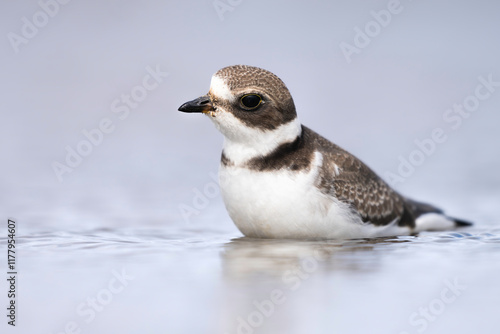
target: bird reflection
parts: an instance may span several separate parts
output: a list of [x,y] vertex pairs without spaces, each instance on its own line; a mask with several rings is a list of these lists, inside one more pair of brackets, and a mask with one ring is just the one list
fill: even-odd
[[[383,255],[396,248],[397,244],[411,241],[411,237],[386,238],[337,241],[308,241],[242,238],[232,240],[226,244],[221,255],[222,259],[224,288],[220,296],[221,308],[220,321],[220,332],[252,333],[258,328],[259,333],[298,332],[296,319],[304,317],[304,305],[306,305],[308,323],[321,325],[325,318],[321,316],[323,311],[329,309],[342,285],[337,278],[345,276],[349,278],[362,277],[371,272],[378,271],[382,266]],[[316,332],[313,327],[310,332]]]
[[225,277],[231,279],[250,279],[256,275],[261,277],[266,276],[270,278],[281,278],[291,271],[315,271],[332,272],[336,270],[363,271],[372,271],[377,269],[382,254],[390,251],[391,248],[384,245],[397,244],[411,241],[412,237],[393,237],[370,239],[362,239],[338,241],[309,241],[262,239],[256,239],[245,237],[240,237],[232,240],[224,246],[222,255]]

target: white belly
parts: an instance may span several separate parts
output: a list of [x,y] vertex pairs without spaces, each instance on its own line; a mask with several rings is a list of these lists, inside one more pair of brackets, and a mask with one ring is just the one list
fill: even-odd
[[233,221],[243,234],[249,237],[268,238],[318,239],[359,238],[386,235],[404,234],[403,231],[392,231],[396,226],[377,227],[362,222],[359,216],[353,214],[347,205],[326,194],[322,193],[315,185],[322,159],[321,154],[317,153],[315,159],[314,167],[307,171],[298,172],[285,170],[268,172],[255,171],[244,168],[221,166],[219,175],[222,195],[229,214]]

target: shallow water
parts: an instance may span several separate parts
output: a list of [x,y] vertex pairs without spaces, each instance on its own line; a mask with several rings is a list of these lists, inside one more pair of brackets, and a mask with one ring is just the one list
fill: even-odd
[[[17,331],[24,333],[70,333],[74,330],[89,333],[356,333],[364,332],[379,333],[497,333],[500,323],[498,316],[500,293],[498,279],[500,272],[500,227],[476,227],[449,232],[428,232],[419,235],[368,240],[322,241],[261,240],[244,238],[235,230],[215,230],[195,228],[146,228],[139,229],[118,229],[112,228],[60,233],[37,231],[18,238],[19,290]],[[2,237],[1,242],[3,249],[7,241]]]

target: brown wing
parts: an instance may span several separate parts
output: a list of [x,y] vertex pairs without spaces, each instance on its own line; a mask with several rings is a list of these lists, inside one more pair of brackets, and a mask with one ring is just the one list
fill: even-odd
[[[334,195],[339,200],[352,206],[353,209],[358,212],[364,222],[369,222],[376,225],[386,225],[398,219],[398,225],[413,227],[415,226],[414,218],[406,206],[404,198],[393,190],[379,177],[368,167],[361,161],[341,148],[318,135],[315,145],[317,149],[321,151],[326,159],[323,160],[323,167],[325,176],[320,180],[320,185],[325,191]],[[307,132],[314,133],[309,129],[304,127],[307,136]]]

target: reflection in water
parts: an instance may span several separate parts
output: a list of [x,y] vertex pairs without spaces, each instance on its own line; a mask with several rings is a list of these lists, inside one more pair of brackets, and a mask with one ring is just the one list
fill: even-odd
[[229,333],[251,333],[255,331],[259,333],[298,332],[290,316],[296,313],[299,318],[304,311],[304,306],[314,301],[313,314],[308,314],[309,324],[317,316],[322,319],[320,310],[327,310],[330,303],[335,300],[335,288],[341,288],[340,284],[330,287],[341,272],[366,275],[377,271],[381,260],[381,255],[390,252],[391,246],[407,242],[414,237],[396,238],[383,238],[367,240],[331,241],[305,241],[253,239],[244,237],[233,240],[225,245],[222,253],[224,284],[224,297],[221,318],[221,331]]
[[222,255],[225,277],[231,280],[241,280],[250,279],[254,276],[281,277],[291,270],[312,270],[313,267],[328,271],[342,270],[361,271],[371,271],[376,270],[379,254],[380,246],[384,245],[384,251],[391,250],[387,245],[409,242],[409,236],[404,239],[392,238],[365,239],[342,241],[307,241],[285,240],[257,239],[242,237],[233,240],[225,245]]
[[[113,328],[112,332],[128,333],[149,332],[184,333],[240,333],[244,334],[281,333],[362,333],[368,328],[380,329],[379,333],[416,333],[418,328],[408,321],[409,316],[438,297],[444,282],[457,280],[469,288],[425,332],[430,334],[443,327],[461,329],[452,319],[467,319],[473,327],[481,329],[485,319],[495,319],[500,294],[497,279],[500,268],[500,229],[496,226],[448,232],[431,232],[413,236],[369,240],[317,241],[268,240],[244,238],[232,239],[236,233],[194,228],[95,229],[76,232],[30,231],[18,238],[23,271],[21,290],[24,300],[22,311],[25,316],[26,333],[60,333],[70,319],[78,321],[84,332],[101,333],[103,328]],[[100,313],[96,321],[88,324],[76,312],[76,307],[89,297],[96,296],[101,289],[106,288],[113,270],[123,270],[136,279]],[[0,248],[6,247],[6,238],[0,235]],[[53,302],[48,310],[44,305],[49,298]],[[448,330],[454,333],[466,331]]]

